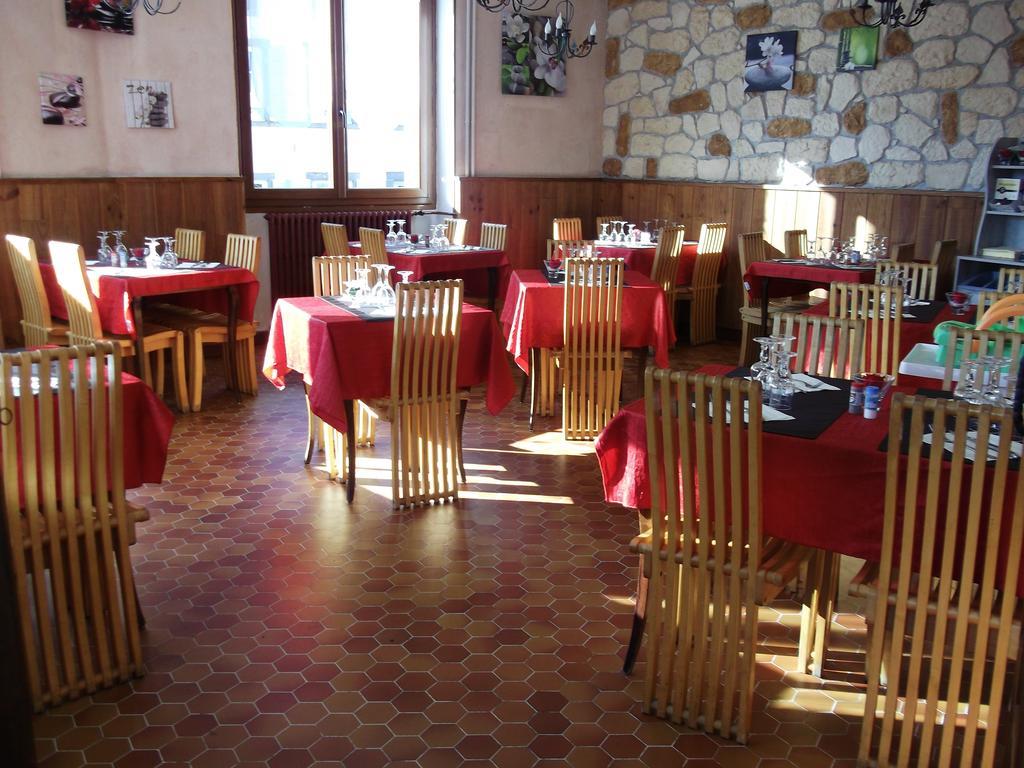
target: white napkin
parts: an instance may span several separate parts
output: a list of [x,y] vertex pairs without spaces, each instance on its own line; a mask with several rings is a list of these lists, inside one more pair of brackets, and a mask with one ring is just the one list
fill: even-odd
[[[967,431],[966,436],[964,455],[967,460],[974,461],[978,448],[976,431]],[[994,433],[990,433],[987,449],[986,461],[993,461],[997,459],[1000,436]],[[1019,441],[1012,441],[1010,448],[1010,459],[1019,459],[1024,449],[1024,444]],[[954,435],[947,434],[943,449],[952,453],[954,446]],[[923,435],[923,442],[929,445],[933,444],[933,433]]]
[[[764,404],[762,404],[762,421],[783,421],[794,420],[795,417]],[[731,423],[731,403],[727,401],[725,404],[726,410],[726,424]],[[744,403],[744,422],[749,423],[749,406],[747,402]],[[709,402],[708,408],[710,417],[714,419],[713,404]]]
[[220,266],[220,262],[202,262],[180,261],[176,267],[176,269],[210,269]]
[[791,375],[791,379],[797,392],[802,392],[831,391],[836,391],[840,388],[803,373],[796,373]]

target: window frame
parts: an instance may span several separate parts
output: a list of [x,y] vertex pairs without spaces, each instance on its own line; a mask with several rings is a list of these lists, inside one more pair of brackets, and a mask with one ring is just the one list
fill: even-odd
[[436,164],[436,0],[420,0],[420,101],[420,186],[416,188],[348,188],[348,160],[346,150],[346,117],[340,105],[345,104],[343,0],[330,0],[331,32],[331,49],[334,72],[332,94],[334,173],[335,188],[329,189],[258,189],[254,187],[249,65],[249,47],[247,13],[248,0],[232,0],[233,11],[239,158],[241,174],[245,183],[245,210],[260,212],[301,208],[362,209],[378,207],[434,206],[436,190],[435,168]]

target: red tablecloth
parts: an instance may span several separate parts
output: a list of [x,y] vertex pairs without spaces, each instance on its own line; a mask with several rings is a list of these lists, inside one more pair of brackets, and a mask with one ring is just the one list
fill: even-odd
[[769,298],[804,293],[815,287],[827,287],[832,282],[873,283],[875,274],[874,267],[857,269],[822,265],[794,264],[779,260],[753,262],[743,277],[745,287],[752,301],[759,301],[761,296],[761,278],[769,278]]
[[[222,266],[217,268],[197,269],[149,270],[142,268],[119,269],[110,267],[88,267],[87,272],[97,304],[103,329],[111,334],[135,336],[135,327],[131,303],[136,299],[151,296],[173,296],[173,303],[206,311],[227,314],[228,300],[225,287],[236,286],[238,295],[238,320],[252,321],[260,284],[254,274],[243,268]],[[41,262],[40,267],[52,314],[57,317],[67,319],[67,311],[51,264]]]
[[[511,276],[501,318],[502,325],[507,341],[506,349],[512,353],[518,366],[529,374],[529,348],[562,348],[563,342],[564,286],[550,284],[540,270],[515,270]],[[654,347],[656,364],[660,367],[669,367],[668,350],[676,340],[667,302],[660,287],[640,272],[626,271],[622,300],[621,346],[625,348]]]
[[[624,258],[627,269],[637,271],[647,275],[651,274],[657,245],[643,246],[607,245],[596,243],[595,248],[602,257]],[[685,241],[680,252],[680,259],[677,280],[677,285],[691,285],[697,256],[697,241]]]
[[[844,414],[815,440],[764,433],[762,447],[764,488],[763,521],[766,534],[802,544],[877,562],[881,553],[886,472],[886,452],[878,449],[888,430],[890,396],[884,400],[877,420],[868,420],[859,415]],[[643,400],[623,408],[602,432],[595,445],[603,479],[606,501],[632,508],[649,510],[651,502]],[[708,365],[700,371],[722,375],[730,370],[730,366]],[[896,391],[914,391],[901,385]]]
[[[957,319],[949,305],[944,303],[943,308],[934,319],[928,322],[911,322],[904,318],[901,324],[899,355],[901,359],[905,357],[917,343],[933,343],[933,333],[936,326],[944,321]],[[828,315],[828,305],[827,301],[805,310],[805,314]],[[865,344],[869,343],[871,339],[865,338]],[[866,332],[870,334],[870,329]]]
[[[481,296],[487,294],[487,283],[477,271],[493,267],[498,269],[498,291],[507,281],[510,263],[504,251],[474,247],[438,252],[401,253],[397,248],[388,247],[388,263],[395,265],[395,271],[412,271],[411,280],[418,281],[428,278],[439,279],[464,279],[466,296]],[[351,253],[361,254],[360,242],[354,242],[350,244]],[[395,273],[394,280],[398,279]]]
[[[387,397],[390,391],[393,321],[367,321],[318,297],[280,299],[275,305],[263,369],[264,374],[279,388],[285,387],[285,375],[291,371],[300,372],[309,386],[310,407],[314,413],[336,429],[345,430],[346,424],[343,401]],[[502,345],[502,340],[493,312],[464,303],[457,377],[457,386],[464,387],[486,384],[486,402],[490,413],[497,414],[512,399],[515,387]]]

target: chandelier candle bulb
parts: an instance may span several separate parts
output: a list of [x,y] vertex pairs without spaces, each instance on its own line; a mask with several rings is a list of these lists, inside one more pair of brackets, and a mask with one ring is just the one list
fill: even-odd
[[561,30],[563,26],[563,21],[562,16],[563,15],[559,14],[556,20],[556,30]]
[[596,21],[593,21],[589,31],[589,37],[591,41],[596,41],[597,32],[597,28]]

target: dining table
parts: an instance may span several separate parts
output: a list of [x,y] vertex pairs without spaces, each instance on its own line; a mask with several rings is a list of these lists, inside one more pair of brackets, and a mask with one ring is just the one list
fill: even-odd
[[[107,333],[128,336],[135,340],[137,360],[143,360],[145,331],[143,310],[145,302],[153,297],[168,297],[170,303],[225,315],[228,321],[229,341],[233,341],[238,321],[252,321],[259,289],[258,277],[248,270],[219,263],[181,261],[176,268],[151,269],[144,266],[115,267],[86,261],[86,273],[96,299],[102,327]],[[41,261],[40,269],[52,315],[67,320],[68,314],[52,265]],[[228,343],[228,354],[233,354],[234,344]]]
[[[531,349],[554,349],[563,347],[564,284],[549,281],[541,269],[514,270],[510,278],[501,317],[501,324],[507,341],[506,348],[513,356],[518,367],[526,373],[530,373]],[[660,286],[642,272],[625,270],[622,297],[621,347],[626,348],[654,348],[654,360],[659,367],[669,367],[669,348],[675,343],[675,334],[668,303]]]
[[[494,310],[502,272],[507,270],[510,264],[504,251],[469,245],[440,248],[429,248],[418,243],[386,243],[388,263],[394,266],[396,272],[411,271],[410,280],[420,281],[430,277],[437,279],[452,277],[463,277],[465,273],[471,273],[481,270],[486,271],[488,308]],[[352,254],[361,254],[361,244],[357,241],[348,243]]]
[[[286,387],[286,375],[293,371],[300,374],[307,387],[310,411],[327,424],[348,435],[347,495],[350,502],[354,498],[355,440],[354,402],[389,397],[390,387],[394,320],[390,318],[369,319],[341,305],[335,297],[298,297],[278,300],[274,308],[263,367],[263,374],[279,389]],[[463,308],[456,379],[459,389],[486,385],[485,404],[492,416],[498,414],[512,398],[515,388],[494,312],[465,302]]]
[[[594,244],[594,255],[598,257],[613,258],[623,258],[627,269],[651,275],[657,248],[657,243],[605,243],[597,240]],[[679,256],[679,264],[676,285],[687,286],[692,284],[697,256],[697,241],[684,241]]]

